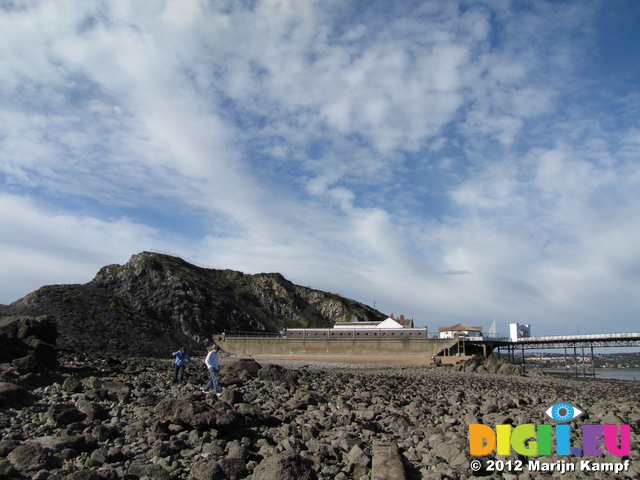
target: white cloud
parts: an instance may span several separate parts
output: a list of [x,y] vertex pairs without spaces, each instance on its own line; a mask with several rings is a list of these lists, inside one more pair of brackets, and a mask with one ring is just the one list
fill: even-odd
[[[620,99],[603,84],[596,89],[581,74],[596,23],[595,4],[573,5],[539,2],[526,8],[498,1],[468,6],[460,2],[373,3],[355,14],[351,2],[264,1],[254,5],[190,1],[89,3],[70,0],[55,3],[33,2],[20,9],[0,9],[0,94],[7,99],[0,114],[0,160],[4,229],[3,285],[22,275],[16,286],[37,283],[32,258],[42,266],[41,284],[81,280],[105,263],[120,262],[148,247],[175,253],[205,265],[253,271],[277,270],[303,284],[351,295],[410,316],[433,327],[459,320],[478,323],[480,319],[525,320],[556,328],[560,320],[579,318],[597,330],[611,310],[628,325],[637,306],[638,260],[633,238],[637,238],[639,132],[629,119],[638,97],[628,91]],[[22,287],[3,289],[5,303]]]
[[134,253],[145,250],[161,249],[177,239],[163,240],[159,232],[144,225],[137,224],[125,218],[104,221],[88,216],[81,216],[44,209],[28,198],[0,192],[0,223],[4,226],[0,232],[0,244],[2,252],[0,256],[0,269],[3,273],[2,303],[13,301],[46,284],[73,283],[84,283],[90,280],[99,268],[107,264],[126,261]]

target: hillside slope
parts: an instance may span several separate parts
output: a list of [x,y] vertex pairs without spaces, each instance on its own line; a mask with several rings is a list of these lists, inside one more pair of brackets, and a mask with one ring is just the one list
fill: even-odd
[[382,320],[385,316],[372,308],[341,296],[293,284],[278,273],[248,275],[237,271],[200,268],[177,257],[154,253],[145,252],[135,255],[124,265],[104,266],[90,283],[79,285],[53,285],[43,287],[8,306],[0,306],[0,315],[52,315],[56,320],[59,333],[58,346],[68,349],[120,351],[165,356],[166,352],[183,345],[201,352],[211,341],[212,335],[227,331],[275,332],[284,327],[328,327],[341,320],[361,321]]

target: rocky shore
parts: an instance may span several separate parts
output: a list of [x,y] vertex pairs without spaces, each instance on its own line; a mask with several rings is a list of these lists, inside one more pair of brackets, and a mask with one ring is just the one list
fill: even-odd
[[[640,390],[635,382],[574,380],[541,376],[527,376],[491,372],[491,365],[470,362],[458,367],[443,367],[327,364],[226,358],[221,369],[223,396],[201,393],[207,374],[203,365],[189,365],[184,385],[171,385],[171,361],[139,358],[106,358],[77,354],[59,354],[57,371],[31,379],[31,387],[20,386],[22,378],[5,364],[0,409],[0,478],[69,479],[236,479],[269,480],[344,479],[373,480],[372,454],[375,443],[388,442],[398,445],[407,479],[517,478],[513,472],[471,471],[468,438],[469,423],[502,424],[548,423],[543,411],[560,400],[580,407],[587,413],[573,423],[575,428],[584,423],[631,424],[631,469],[616,475],[609,472],[567,472],[560,478],[638,478],[640,474]],[[526,469],[518,478],[539,478],[540,473],[527,473]],[[606,455],[597,461],[619,462],[623,459]],[[568,458],[553,456],[536,459],[551,462]],[[515,453],[509,458],[526,460]],[[8,384],[16,386],[8,393]]]

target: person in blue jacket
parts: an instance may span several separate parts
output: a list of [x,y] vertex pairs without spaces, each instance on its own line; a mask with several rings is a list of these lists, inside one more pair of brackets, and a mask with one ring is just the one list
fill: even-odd
[[178,351],[171,354],[176,357],[176,358],[173,364],[174,370],[173,383],[179,385],[183,382],[184,378],[185,370],[186,366],[186,362],[195,363],[189,356],[186,350],[187,349],[183,347]]

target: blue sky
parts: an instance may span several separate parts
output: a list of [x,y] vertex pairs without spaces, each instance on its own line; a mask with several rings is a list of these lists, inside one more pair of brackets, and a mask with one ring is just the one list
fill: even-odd
[[535,335],[637,331],[640,306],[640,32],[640,3],[633,0],[593,1],[275,1],[44,2],[31,0],[0,3],[0,223],[0,303],[7,304],[48,283],[87,283],[103,264],[121,263],[142,250],[165,251],[206,267],[236,269],[247,273],[280,272],[295,283],[338,293],[374,306],[386,313],[403,314],[432,329],[461,322],[489,327],[494,319],[505,333],[510,322],[531,323]]

